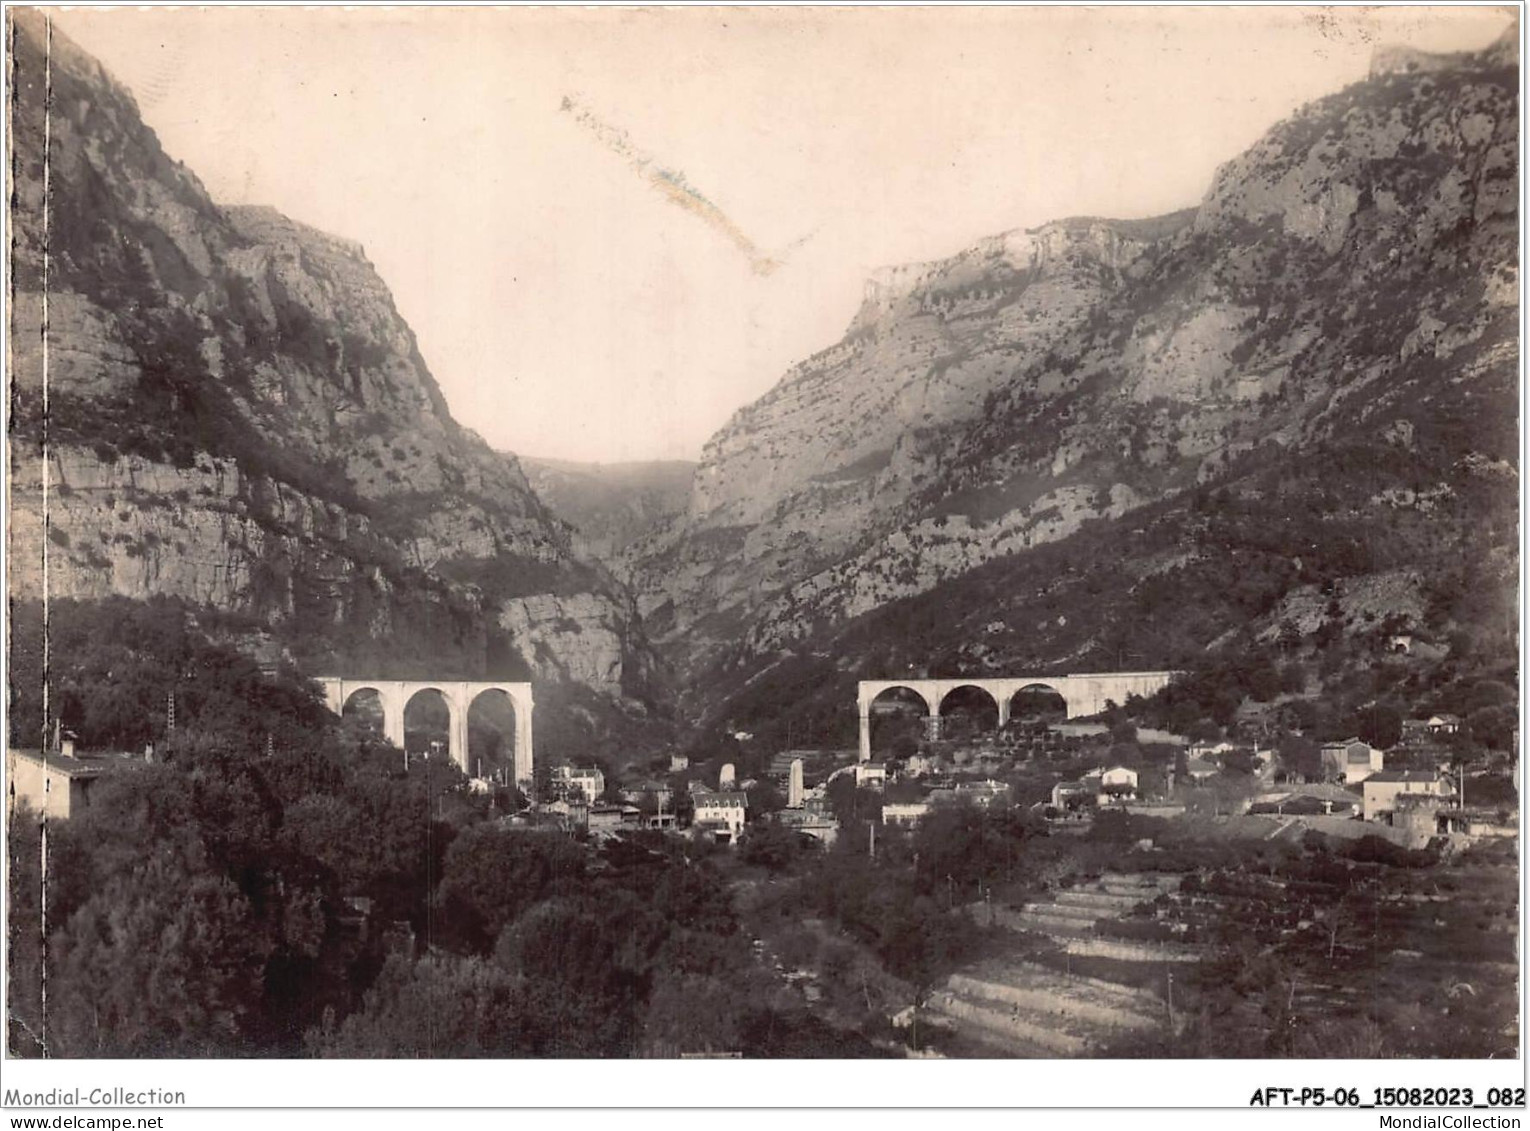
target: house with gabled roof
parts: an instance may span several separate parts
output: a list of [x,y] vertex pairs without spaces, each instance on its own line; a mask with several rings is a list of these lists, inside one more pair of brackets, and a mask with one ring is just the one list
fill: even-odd
[[1347,784],[1361,782],[1384,768],[1384,757],[1382,752],[1357,737],[1353,737],[1336,742],[1325,743],[1320,749],[1320,758],[1326,779]]
[[1456,791],[1450,779],[1433,771],[1411,770],[1384,770],[1368,776],[1362,784],[1364,819],[1370,821],[1388,819],[1401,798],[1417,795],[1437,797],[1453,797]]

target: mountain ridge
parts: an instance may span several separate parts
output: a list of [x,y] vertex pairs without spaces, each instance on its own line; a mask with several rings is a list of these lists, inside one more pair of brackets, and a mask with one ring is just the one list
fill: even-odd
[[625,591],[536,497],[520,468],[455,421],[410,329],[359,243],[297,223],[266,206],[217,206],[191,172],[165,154],[129,92],[36,12],[13,12],[11,393],[12,489],[8,543],[12,599],[77,598],[170,596],[216,613],[254,647],[283,655],[311,673],[354,671],[373,676],[533,678],[584,704],[567,710],[569,727],[584,733],[667,709],[663,673]]
[[[1078,535],[1089,523],[1121,524],[1141,508],[1240,478],[1240,474],[1381,429],[1392,437],[1375,458],[1418,464],[1418,475],[1444,475],[1430,490],[1452,491],[1471,459],[1514,465],[1513,438],[1493,420],[1514,416],[1517,288],[1517,42],[1511,32],[1487,50],[1452,56],[1448,66],[1389,68],[1301,109],[1216,172],[1199,206],[1120,231],[1090,217],[993,237],[947,259],[879,273],[844,339],[792,369],[769,393],[739,413],[707,444],[688,515],[629,551],[624,564],[653,632],[684,671],[710,674],[729,664],[747,669],[894,603],[958,583],[967,572]],[[1053,253],[1041,271],[1031,267],[1035,232]]]
[[534,491],[552,512],[575,529],[575,540],[584,552],[608,564],[616,564],[629,545],[681,514],[690,501],[696,462],[680,460],[623,461],[602,463],[523,456],[518,458]]

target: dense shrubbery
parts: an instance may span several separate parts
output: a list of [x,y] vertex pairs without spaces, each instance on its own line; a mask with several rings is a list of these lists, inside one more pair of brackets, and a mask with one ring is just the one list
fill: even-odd
[[298,740],[308,741],[325,715],[310,689],[290,673],[279,679],[267,679],[253,660],[232,648],[211,643],[181,603],[159,597],[143,603],[115,597],[101,602],[52,601],[45,622],[40,602],[12,602],[9,624],[10,742],[21,747],[41,747],[44,729],[44,642],[48,651],[47,688],[50,716],[76,735],[82,748],[140,750],[146,742],[164,742],[169,696],[173,691],[179,723],[234,744],[271,742],[284,749]]
[[[718,872],[689,846],[657,837],[634,837],[597,851],[558,834],[506,828],[454,767],[430,760],[403,761],[364,730],[335,724],[310,687],[286,675],[270,675],[205,637],[174,602],[55,608],[50,623],[53,685],[65,691],[49,705],[91,746],[156,742],[156,761],[120,766],[95,783],[83,812],[48,826],[48,1011],[42,1016],[41,824],[23,807],[9,826],[12,1046],[57,1056],[240,1055],[601,1055],[783,1049],[804,1055],[833,1053],[834,1042],[801,1017],[774,1013]],[[13,620],[18,739],[43,734],[39,623]],[[178,726],[166,734],[163,705],[175,687]]]
[[[1472,704],[1462,697],[1478,679],[1501,679],[1517,647],[1512,577],[1492,565],[1509,533],[1498,517],[1514,511],[1511,490],[1486,477],[1461,481],[1449,508],[1380,510],[1369,501],[1379,491],[1461,480],[1455,466],[1465,441],[1438,422],[1418,424],[1412,452],[1366,438],[1312,449],[1299,466],[1276,454],[1261,454],[1224,482],[1141,508],[1122,520],[1087,525],[1069,538],[989,562],[923,594],[889,603],[841,625],[824,624],[791,654],[752,655],[742,643],[723,653],[706,679],[716,719],[791,745],[850,745],[854,742],[853,683],[859,678],[1001,674],[1054,668],[1053,657],[1068,656],[1068,670],[1181,669],[1191,676],[1133,713],[1141,722],[1196,736],[1222,733],[1247,705],[1271,704],[1289,728],[1328,739],[1361,732],[1379,743],[1395,738],[1401,719],[1440,710],[1472,716],[1473,733],[1482,743],[1502,747],[1510,731],[1508,703]],[[1415,578],[1424,613],[1370,617],[1345,603],[1359,578],[1390,572]],[[1426,659],[1387,657],[1389,634],[1409,631],[1443,646]],[[1298,590],[1327,602],[1319,624],[1300,629],[1281,607]]]

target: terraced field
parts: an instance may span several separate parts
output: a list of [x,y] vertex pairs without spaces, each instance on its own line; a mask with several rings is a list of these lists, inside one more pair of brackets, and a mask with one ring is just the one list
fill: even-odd
[[[1168,1000],[1154,989],[1144,988],[1165,965],[1198,961],[1204,952],[1178,944],[1121,940],[1099,932],[1099,924],[1122,920],[1140,906],[1179,886],[1178,874],[1122,874],[1108,874],[1093,883],[1059,891],[1049,898],[1015,910],[978,904],[968,910],[980,921],[1016,932],[1016,958],[987,958],[950,976],[925,1004],[925,1017],[953,1031],[955,1047],[976,1055],[1030,1057],[1103,1055],[1121,1037],[1170,1032]],[[1109,958],[1107,969],[1141,967],[1137,977],[1113,979],[1071,972],[1071,956]]]
[[1444,861],[1425,866],[1380,866],[1372,863],[1289,859],[1276,874],[1231,868],[1197,873],[1112,873],[1016,908],[971,905],[968,914],[1005,932],[982,959],[953,973],[922,1007],[921,1018],[949,1030],[951,1050],[965,1055],[1047,1057],[1183,1054],[1225,1056],[1513,1056],[1517,1048],[1517,871],[1512,860]]

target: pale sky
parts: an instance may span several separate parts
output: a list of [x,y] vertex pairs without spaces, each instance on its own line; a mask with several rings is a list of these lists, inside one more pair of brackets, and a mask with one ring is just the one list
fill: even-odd
[[983,236],[1071,215],[1150,216],[1197,203],[1216,168],[1301,104],[1363,77],[1375,43],[1403,42],[1438,51],[1482,48],[1515,18],[1506,8],[816,9],[225,9],[55,9],[57,24],[131,89],[167,151],[193,168],[219,203],[268,203],[296,219],[361,242],[393,293],[457,419],[503,450],[580,460],[691,458],[732,413],[773,386],[792,363],[836,341],[857,308],[866,274],[882,265],[947,256]]

